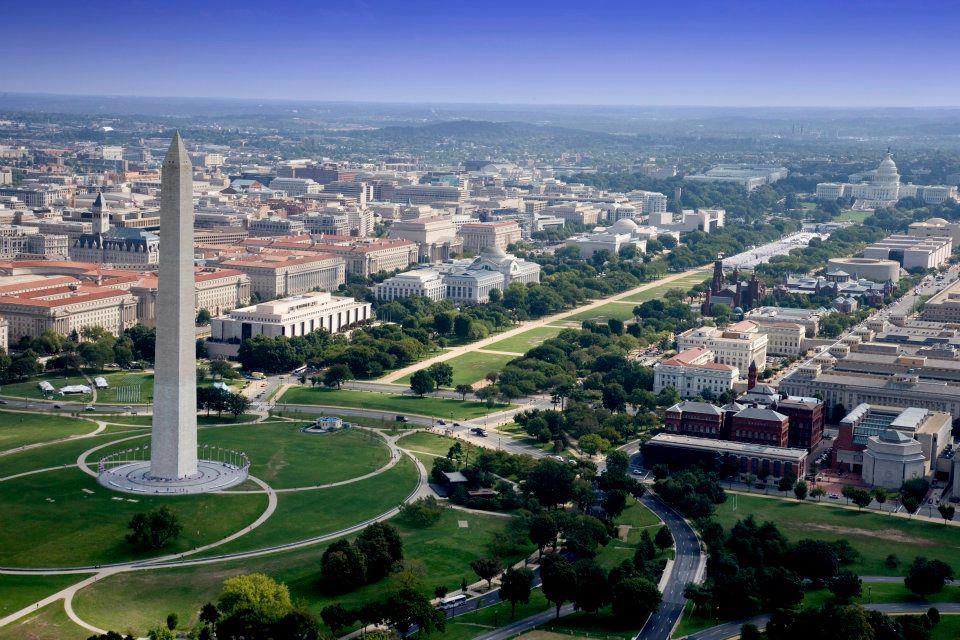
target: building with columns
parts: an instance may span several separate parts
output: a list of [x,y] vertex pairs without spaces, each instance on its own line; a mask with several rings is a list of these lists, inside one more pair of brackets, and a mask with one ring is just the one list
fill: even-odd
[[247,275],[250,279],[251,291],[263,299],[268,299],[305,293],[312,290],[335,290],[345,282],[345,261],[340,256],[324,253],[296,252],[271,252],[263,251],[257,254],[221,260],[220,266],[239,271]]

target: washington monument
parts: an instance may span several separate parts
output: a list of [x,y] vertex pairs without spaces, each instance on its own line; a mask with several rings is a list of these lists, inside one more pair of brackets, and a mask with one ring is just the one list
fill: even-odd
[[198,473],[197,451],[195,328],[195,294],[193,253],[194,221],[192,167],[179,131],[174,137],[162,165],[160,223],[160,255],[156,331],[155,383],[150,466],[150,475],[161,480],[176,480],[194,476]]

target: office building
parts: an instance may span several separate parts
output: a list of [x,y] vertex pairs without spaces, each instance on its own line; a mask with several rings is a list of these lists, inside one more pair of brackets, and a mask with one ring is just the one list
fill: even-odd
[[867,259],[896,261],[905,269],[935,269],[946,264],[950,257],[953,249],[953,242],[949,236],[923,237],[904,235],[892,235],[881,241],[871,244],[864,249],[862,255]]
[[220,266],[245,273],[250,279],[251,289],[260,299],[268,299],[305,293],[314,290],[334,291],[345,282],[345,261],[339,256],[323,253],[301,252],[263,252],[251,255],[221,260]]
[[789,475],[802,478],[806,471],[807,452],[802,449],[794,449],[665,433],[661,433],[648,440],[642,447],[645,465],[649,467],[660,464],[676,468],[687,468],[693,465],[700,465],[719,471],[728,463],[742,474],[762,475],[777,478]]
[[321,186],[311,179],[307,178],[294,178],[278,177],[269,182],[270,190],[277,191],[281,191],[287,195],[293,197],[304,196],[308,194],[315,194],[321,192]]
[[745,322],[732,325],[725,330],[714,327],[703,327],[691,329],[678,335],[677,339],[678,351],[685,351],[689,349],[704,348],[714,353],[714,362],[730,365],[737,368],[741,376],[754,364],[758,372],[765,368],[766,361],[768,337],[757,330],[756,326]]
[[700,396],[708,396],[715,397],[731,389],[740,375],[738,368],[732,365],[715,363],[713,351],[701,347],[682,351],[675,356],[656,363],[653,367],[654,377],[653,393],[658,393],[669,386],[675,388],[682,398],[692,398]]
[[388,232],[389,237],[413,241],[418,245],[420,262],[434,262],[451,259],[463,251],[463,241],[457,234],[457,229],[452,217],[418,217],[413,219],[394,221]]
[[488,248],[496,248],[505,251],[508,246],[519,241],[522,236],[520,226],[514,221],[504,221],[500,222],[475,222],[463,224],[458,233],[463,242],[463,250],[474,253],[478,253]]

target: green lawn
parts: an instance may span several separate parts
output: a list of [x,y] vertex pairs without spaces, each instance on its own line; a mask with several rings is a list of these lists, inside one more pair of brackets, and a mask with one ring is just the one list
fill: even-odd
[[53,415],[49,415],[0,411],[0,451],[13,449],[30,444],[49,441],[94,431],[98,426],[91,421]]
[[[34,377],[24,382],[6,384],[0,387],[0,395],[11,397],[35,399],[43,399],[47,397],[56,400],[63,398],[58,394],[50,396],[45,396],[38,387],[39,381],[48,381],[57,390],[65,386],[74,385],[90,385],[83,376],[66,376],[49,374]],[[72,396],[68,396],[66,400],[74,399],[82,401],[91,397],[88,393]]]
[[[219,417],[214,414],[207,416],[204,412],[197,416],[198,425],[202,426],[209,425],[219,425],[254,421],[258,416],[254,414],[241,414],[236,420],[231,414],[225,414]],[[99,417],[106,422],[118,424],[141,426],[152,426],[152,416],[148,415],[123,415],[117,416],[110,415]]]
[[955,640],[960,637],[960,615],[943,615],[940,622],[932,631],[930,640]]
[[[164,619],[169,612],[178,612],[182,627],[195,620],[196,613],[204,602],[215,600],[225,579],[242,573],[263,572],[287,584],[294,599],[301,601],[318,617],[321,609],[335,600],[352,607],[379,598],[397,586],[397,577],[391,577],[343,596],[329,597],[321,591],[318,584],[320,559],[326,545],[318,545],[290,552],[213,565],[117,574],[84,589],[75,596],[74,605],[78,615],[94,625],[142,635],[148,627]],[[491,545],[495,536],[506,527],[504,518],[448,510],[436,525],[423,529],[414,528],[398,520],[390,521],[400,530],[404,545],[405,562],[419,578],[418,583],[423,592],[431,595],[435,586],[445,584],[451,589],[458,588],[462,577],[472,582],[475,578],[469,566],[470,561],[492,553]],[[452,637],[465,639],[470,635],[458,635]]]
[[940,559],[955,567],[960,567],[960,529],[952,526],[858,511],[822,504],[805,503],[754,496],[739,495],[737,512],[732,511],[734,502],[728,495],[728,501],[717,507],[717,519],[727,528],[752,513],[758,521],[769,520],[775,522],[787,538],[793,541],[807,537],[831,541],[845,539],[861,553],[862,558],[849,569],[862,575],[901,575],[904,568],[888,569],[883,560],[891,553],[898,555],[904,567],[918,555]]
[[524,353],[548,339],[554,337],[562,331],[561,327],[545,326],[543,327],[537,327],[494,343],[484,348],[495,351],[500,351],[516,353]]
[[868,217],[874,213],[871,211],[844,210],[833,220],[840,222],[848,222],[861,223]]
[[[462,384],[472,384],[484,378],[488,373],[502,369],[506,363],[516,358],[515,356],[472,351],[446,361],[446,363],[453,367],[453,381],[451,386]],[[412,373],[397,380],[396,383],[402,385],[409,385]]]
[[86,574],[78,575],[58,575],[44,576],[22,575],[0,575],[0,617],[5,616],[59,591],[86,578]]
[[616,302],[611,302],[589,310],[565,318],[566,321],[582,322],[586,321],[605,322],[609,319],[613,318],[625,321],[633,318],[633,305]]
[[323,489],[279,494],[277,510],[268,521],[250,533],[221,547],[209,551],[206,555],[244,551],[277,544],[296,541],[330,533],[379,515],[400,504],[416,488],[418,475],[414,462],[404,455],[397,465],[379,475],[350,484]]
[[[347,430],[332,434],[304,434],[300,430],[304,422],[278,421],[204,429],[198,431],[198,442],[245,452],[251,459],[251,474],[277,489],[313,486],[346,480],[370,473],[386,464],[390,458],[389,450],[380,435],[362,430]],[[131,443],[123,443],[115,447],[109,447],[95,454],[96,459],[114,451],[131,446]],[[134,440],[133,447],[140,443]]]
[[362,408],[407,414],[431,416],[453,419],[471,419],[484,416],[490,413],[506,409],[510,405],[496,405],[491,408],[484,403],[472,401],[462,401],[455,399],[428,396],[421,398],[411,395],[403,395],[351,390],[335,390],[306,387],[294,387],[287,390],[281,399],[281,403]]
[[[0,457],[0,477],[6,477],[24,472],[62,465],[73,465],[81,453],[96,446],[133,434],[142,434],[144,430],[118,426],[108,428],[106,433],[92,437],[75,439],[11,454]],[[0,494],[3,490],[4,484],[0,484]],[[91,458],[96,459],[96,453]]]
[[542,630],[576,638],[601,638],[605,639],[622,638],[635,638],[640,621],[625,628],[613,619],[610,607],[604,607],[596,615],[578,612],[547,623],[537,628]]
[[397,444],[401,447],[408,449],[423,463],[428,470],[432,467],[433,462],[436,457],[442,457],[446,455],[449,449],[454,443],[460,441],[468,460],[473,458],[475,453],[480,448],[469,443],[433,433],[423,432],[416,432],[399,439]]
[[[948,586],[940,593],[934,594],[928,599],[920,598],[908,590],[900,583],[863,583],[863,596],[854,600],[859,603],[908,603],[912,602],[929,603],[934,606],[939,603],[960,601],[960,587]],[[691,606],[688,602],[684,615],[673,636],[679,638],[704,629],[721,624],[724,620],[700,616],[691,613]],[[834,598],[827,588],[806,592],[803,603],[803,607],[816,607],[824,605]],[[953,639],[958,636],[948,636]],[[960,619],[960,615],[953,618]]]
[[66,615],[62,602],[54,602],[35,613],[7,626],[0,629],[0,640],[85,640],[90,637],[91,633],[72,622]]
[[616,521],[616,525],[630,525],[631,527],[626,540],[611,539],[605,547],[601,547],[596,559],[599,564],[608,570],[618,565],[624,560],[629,560],[633,558],[642,530],[648,526],[651,537],[656,533],[657,527],[661,522],[657,516],[643,505],[634,499],[630,498],[628,507]]
[[[229,495],[219,494],[167,497],[128,496],[110,491],[100,486],[95,479],[75,469],[62,469],[4,482],[0,498],[0,508],[5,516],[0,521],[0,566],[72,566],[114,562],[187,550],[223,538],[256,519],[267,503],[264,495]],[[141,551],[130,546],[124,539],[128,522],[135,513],[142,512],[163,504],[168,505],[185,525],[182,536],[160,552]]]
[[707,276],[707,272],[699,272],[646,290],[632,295],[622,299],[638,304],[650,300],[663,297],[666,292],[672,289],[679,289],[685,292],[694,286],[704,281]]

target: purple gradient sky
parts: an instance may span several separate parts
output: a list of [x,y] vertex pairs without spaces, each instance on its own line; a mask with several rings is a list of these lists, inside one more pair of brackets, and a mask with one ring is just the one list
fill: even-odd
[[946,0],[924,2],[795,0],[578,2],[418,0],[391,2],[337,0],[218,3],[170,1],[82,2],[8,0],[4,13],[5,69],[0,78],[0,91],[159,96],[191,96],[362,101],[772,106],[960,106],[960,83],[956,82],[960,47],[956,34],[960,3]]

